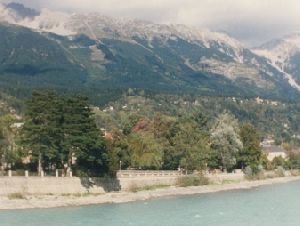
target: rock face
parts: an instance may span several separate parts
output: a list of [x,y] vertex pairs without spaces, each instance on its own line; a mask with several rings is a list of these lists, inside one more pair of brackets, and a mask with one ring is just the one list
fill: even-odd
[[300,34],[293,35],[287,36],[281,39],[271,41],[263,45],[259,48],[254,51],[257,54],[266,57],[272,65],[287,74],[298,84],[300,84]]
[[[75,67],[76,74],[85,74],[84,78],[85,86],[89,87],[91,80],[93,85],[115,88],[138,88],[169,92],[184,92],[208,95],[257,96],[280,98],[299,98],[300,85],[299,64],[300,55],[295,51],[294,44],[298,46],[297,38],[274,42],[254,51],[246,48],[238,41],[223,33],[213,32],[183,25],[171,25],[155,24],[135,19],[106,17],[98,14],[70,14],[43,9],[39,12],[15,3],[0,6],[0,21],[6,24],[2,30],[14,30],[17,35],[27,27],[26,34],[44,39],[43,55],[49,56],[47,45],[55,45],[60,55],[64,56],[69,64],[52,63],[65,72]],[[18,72],[22,72],[22,67],[35,68],[35,79],[44,74],[44,70],[37,70],[46,65],[37,57],[35,43],[27,39],[26,44],[29,48],[23,49],[16,48],[25,45],[20,37],[17,43],[6,39],[5,53],[0,53],[0,57],[11,60],[8,67],[21,67]],[[14,61],[13,57],[17,50],[19,55],[35,55],[35,60],[23,59],[22,63]],[[79,77],[62,75],[76,82]],[[5,60],[0,67],[7,67]],[[47,73],[47,78],[56,78]],[[51,81],[51,83],[58,85],[58,81]],[[293,45],[286,45],[286,43],[293,43]],[[8,74],[5,69],[3,75]],[[47,59],[50,65],[52,60]],[[14,75],[19,74],[13,70]]]

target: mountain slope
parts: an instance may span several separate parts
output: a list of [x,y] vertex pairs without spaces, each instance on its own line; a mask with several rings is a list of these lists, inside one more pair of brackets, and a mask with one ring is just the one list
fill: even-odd
[[2,80],[2,87],[11,87],[16,80],[22,88],[50,87],[64,89],[86,90],[94,95],[106,89],[118,89],[139,88],[158,92],[196,94],[200,95],[261,96],[271,98],[299,98],[299,89],[292,82],[283,71],[264,57],[259,56],[234,39],[225,34],[201,30],[181,25],[160,25],[137,20],[106,17],[96,14],[71,14],[52,12],[46,9],[38,12],[13,4],[0,6],[0,20],[2,24],[0,28],[0,72]]
[[271,41],[263,45],[259,48],[255,50],[255,54],[256,53],[267,58],[271,64],[275,66],[279,71],[283,71],[286,75],[291,81],[291,82],[295,84],[294,86],[300,89],[300,45],[300,34],[293,35],[289,36],[280,39]]
[[0,25],[0,74],[2,86],[8,86],[19,84],[21,86],[37,88],[38,87],[63,87],[67,88],[70,83],[73,86],[81,86],[86,80],[86,72],[78,63],[73,61],[67,52],[62,49],[55,41],[53,41],[41,34],[33,32],[26,28],[4,25]]

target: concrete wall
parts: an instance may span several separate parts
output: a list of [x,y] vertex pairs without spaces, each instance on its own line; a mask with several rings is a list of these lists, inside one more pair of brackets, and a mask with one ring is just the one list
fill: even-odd
[[122,170],[117,172],[117,177],[119,178],[123,178],[142,177],[175,177],[183,175],[181,171],[163,170]]
[[[175,172],[156,173],[150,172],[144,175],[143,171],[132,174],[124,174],[116,179],[94,178],[63,177],[0,177],[0,195],[5,195],[13,193],[42,194],[66,194],[91,193],[101,193],[121,190],[126,191],[130,190],[134,187],[141,187],[157,185],[175,185],[179,175]],[[225,180],[243,180],[243,173],[236,173],[234,174],[216,174],[206,175],[212,182],[221,183]]]
[[86,192],[95,193],[102,193],[117,190],[120,188],[119,182],[117,180],[113,179],[94,178],[94,179],[71,177],[73,178],[63,177],[58,178],[54,177],[27,177],[0,177],[0,195],[6,195],[12,193],[42,194],[65,194],[88,193]]
[[175,185],[177,177],[150,177],[146,178],[142,177],[134,178],[107,179],[101,178],[93,178],[61,177],[58,178],[54,177],[27,177],[0,177],[0,195],[5,195],[13,193],[36,194],[66,194],[91,193],[97,194],[107,192],[117,191],[121,190],[126,191],[133,187],[143,187],[149,185]]

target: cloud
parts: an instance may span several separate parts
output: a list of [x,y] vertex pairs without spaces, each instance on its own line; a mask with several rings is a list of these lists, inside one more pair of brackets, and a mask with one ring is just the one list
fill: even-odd
[[[277,37],[287,33],[300,32],[300,0],[14,0],[29,6],[38,8],[47,7],[56,10],[78,11],[80,12],[95,11],[106,15],[132,17],[152,21],[158,23],[178,23],[211,28],[217,30],[223,30],[240,39],[244,40],[249,43],[261,42],[267,39]],[[9,0],[1,0],[4,2]]]

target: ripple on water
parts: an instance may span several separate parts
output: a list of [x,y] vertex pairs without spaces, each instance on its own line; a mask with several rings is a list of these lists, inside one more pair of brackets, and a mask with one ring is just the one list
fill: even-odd
[[300,225],[300,181],[284,184],[280,184],[245,190],[239,190],[209,194],[196,195],[181,197],[164,198],[155,200],[118,204],[110,204],[72,208],[41,209],[29,210],[5,211],[0,211],[0,226],[81,226],[122,226],[126,225],[135,226],[217,226],[284,226],[296,226]]

